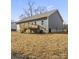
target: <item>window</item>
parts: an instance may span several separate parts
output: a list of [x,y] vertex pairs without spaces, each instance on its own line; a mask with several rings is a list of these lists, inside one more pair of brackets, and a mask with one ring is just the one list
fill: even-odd
[[43,19],[41,23],[43,26],[44,22]]

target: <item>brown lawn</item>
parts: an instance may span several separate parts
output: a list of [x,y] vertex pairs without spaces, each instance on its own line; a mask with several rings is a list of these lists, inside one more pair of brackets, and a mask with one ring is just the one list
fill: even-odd
[[15,32],[12,32],[11,37],[12,35],[11,44],[12,47],[10,48],[12,49],[12,53],[17,54],[22,54],[20,55],[25,56],[29,58],[30,59],[67,59],[67,55],[68,49],[67,51],[68,47],[68,35],[66,34],[23,34]]

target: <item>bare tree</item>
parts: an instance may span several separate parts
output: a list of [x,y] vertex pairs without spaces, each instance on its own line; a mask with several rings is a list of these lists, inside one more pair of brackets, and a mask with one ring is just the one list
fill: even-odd
[[[25,0],[25,2],[28,7],[27,7],[27,9],[23,8],[23,10],[25,14],[25,16],[32,16],[37,14],[40,14],[44,12],[47,11],[45,7],[42,7],[40,6],[38,7],[38,6],[35,6],[35,2],[32,1],[31,0],[27,0],[27,3],[26,3],[26,0]],[[35,8],[36,7],[36,8]]]
[[27,4],[28,8],[26,10],[25,8],[23,9],[25,14],[28,16],[33,16],[34,5],[35,3],[30,0],[27,0],[27,3],[26,2],[25,0],[26,5]]
[[38,6],[40,7],[38,7],[35,9],[34,10],[35,15],[38,14],[39,14],[43,13],[47,11],[48,10],[44,7]]
[[31,0],[28,0],[28,4],[29,8],[28,9],[30,13],[30,16],[34,15],[33,14],[33,8],[34,4],[35,3],[31,2]]
[[35,16],[37,14],[39,14],[38,11],[37,7],[34,11]]
[[43,13],[47,11],[46,7],[42,7],[41,6],[37,7],[37,9],[39,14]]
[[25,16],[30,16],[30,14],[28,10],[24,9],[23,10],[25,14]]
[[23,14],[22,13],[19,17],[19,19],[24,19],[22,18],[27,17]]

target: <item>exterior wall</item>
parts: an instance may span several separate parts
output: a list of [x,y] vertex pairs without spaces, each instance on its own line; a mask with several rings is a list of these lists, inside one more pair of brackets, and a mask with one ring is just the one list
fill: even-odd
[[[29,26],[31,23],[31,25],[35,24],[36,21],[36,25],[39,25],[40,26],[40,30],[42,30],[47,33],[48,33],[48,19],[47,18],[43,18],[41,19],[40,19],[32,21],[29,22]],[[43,24],[42,26],[42,22],[43,20]]]
[[[46,18],[41,18],[43,19],[38,19],[36,20],[23,23],[17,24],[17,31],[19,31],[23,28],[26,28],[30,25],[35,25],[35,21],[37,26],[38,24],[40,26],[40,30],[42,30],[46,33],[48,33],[48,19]],[[43,20],[43,25],[42,23]]]
[[59,32],[63,31],[63,22],[62,18],[61,18],[59,13],[58,12],[57,10],[56,12],[48,17],[49,21],[48,20],[49,24],[49,28],[51,29],[51,32]]
[[16,31],[17,27],[15,22],[11,22],[11,31]]
[[20,24],[17,24],[17,31],[20,32]]
[[[42,19],[35,22],[37,23],[37,24],[41,26],[41,28],[40,29],[47,33],[48,33],[48,19]],[[42,23],[43,20],[43,25]]]

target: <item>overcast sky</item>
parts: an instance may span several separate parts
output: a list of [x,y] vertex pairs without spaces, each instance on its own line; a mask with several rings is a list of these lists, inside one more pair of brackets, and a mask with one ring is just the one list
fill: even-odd
[[[45,7],[49,10],[56,9],[54,8],[58,9],[66,24],[67,22],[68,24],[68,1],[66,0],[30,0],[33,1],[35,4],[35,6],[41,6]],[[12,18],[10,19],[17,21],[20,15],[24,13],[23,8],[26,8],[27,10],[27,0],[15,0],[11,0],[11,14]],[[26,3],[24,2],[26,1]]]

